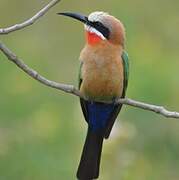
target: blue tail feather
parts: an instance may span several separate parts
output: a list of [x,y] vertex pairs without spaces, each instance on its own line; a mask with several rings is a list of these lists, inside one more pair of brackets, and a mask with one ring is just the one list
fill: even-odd
[[112,113],[115,107],[115,105],[113,104],[108,104],[93,102],[89,102],[87,103],[88,115],[89,120],[88,118],[89,127],[93,130],[91,131],[98,131],[105,128],[108,121],[109,120],[110,120],[111,113]]

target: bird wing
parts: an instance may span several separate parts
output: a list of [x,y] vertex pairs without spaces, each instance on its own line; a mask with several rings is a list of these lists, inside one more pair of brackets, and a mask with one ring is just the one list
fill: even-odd
[[[122,104],[118,104],[118,105],[113,106],[113,108],[112,112],[111,112],[108,120],[107,121],[106,127],[104,133],[104,137],[107,138],[109,137],[110,133],[116,118],[122,107]],[[126,90],[128,85],[129,69],[129,63],[128,56],[127,52],[123,51],[122,57],[123,65],[124,76],[123,85],[123,89],[122,98],[126,97],[125,96]],[[80,97],[80,102],[83,113],[84,116],[86,121],[89,123],[89,119],[88,106],[89,102],[81,98]],[[79,86],[79,90],[81,85],[81,84],[83,80],[82,78],[82,74],[81,69],[82,71],[83,62],[81,62],[79,70],[79,80],[78,78]]]
[[[126,51],[123,51],[122,55],[121,58],[122,56],[123,66],[123,74],[124,72],[123,77],[124,75],[123,84],[123,90],[121,98],[124,98],[125,96],[126,90],[128,85],[129,71],[129,60],[128,55]],[[105,133],[105,135],[104,135],[106,139],[109,137],[110,133],[116,118],[117,118],[118,115],[122,107],[122,104],[117,104],[114,108],[113,112],[112,112],[110,117],[109,118]]]
[[123,81],[124,85],[123,92],[123,96],[125,96],[126,90],[128,85],[129,71],[129,60],[128,55],[126,51],[123,51],[122,58],[123,63],[124,75],[124,83]]
[[[88,122],[88,115],[87,104],[85,100],[81,98],[80,97],[80,102],[83,114],[85,118],[86,122]],[[78,88],[80,89],[81,84],[83,80],[82,77],[82,69],[83,63],[81,60],[79,69],[78,82]]]

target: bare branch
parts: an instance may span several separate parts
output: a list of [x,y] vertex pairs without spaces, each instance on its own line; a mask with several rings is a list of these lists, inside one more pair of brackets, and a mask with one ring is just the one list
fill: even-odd
[[159,106],[151,104],[141,102],[137,101],[127,98],[123,99],[120,99],[116,100],[116,103],[119,103],[128,105],[142,109],[155,112],[156,113],[160,114],[166,117],[177,118],[179,118],[179,112],[170,111],[166,110],[163,106]]
[[[63,84],[52,81],[47,79],[36,72],[36,71],[29,67],[21,60],[11,51],[2,43],[0,41],[0,49],[9,60],[14,63],[21,69],[30,76],[41,83],[47,86],[60,90],[64,91],[64,92],[72,94],[82,98],[84,98],[80,93],[74,86],[70,85]],[[154,105],[141,102],[137,101],[127,98],[123,99],[118,99],[114,102],[123,104],[128,105],[146,110],[152,111],[156,113],[160,114],[166,117],[175,118],[179,118],[179,112],[174,112],[166,110],[164,107]],[[110,103],[112,102],[107,102]]]
[[49,80],[39,74],[36,71],[29,67],[21,60],[11,51],[2,43],[0,41],[0,49],[6,56],[10,61],[14,63],[21,69],[26,73],[33,78],[37,80],[43,84],[47,86],[61,90],[65,92],[73,94],[81,97],[80,93],[79,92],[74,86],[70,85],[63,84],[52,81]]
[[31,25],[34,23],[41,17],[51,8],[57,4],[57,3],[61,1],[59,0],[53,0],[42,9],[32,17],[29,19],[19,24],[16,24],[12,26],[5,28],[1,28],[0,30],[0,34],[7,34],[11,32],[19,30]]

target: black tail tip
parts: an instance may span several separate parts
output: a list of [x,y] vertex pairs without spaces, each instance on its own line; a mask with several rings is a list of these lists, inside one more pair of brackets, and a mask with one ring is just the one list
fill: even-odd
[[78,180],[91,180],[98,179],[99,175],[99,172],[97,173],[92,174],[89,170],[89,172],[83,172],[77,171],[77,172],[76,176]]

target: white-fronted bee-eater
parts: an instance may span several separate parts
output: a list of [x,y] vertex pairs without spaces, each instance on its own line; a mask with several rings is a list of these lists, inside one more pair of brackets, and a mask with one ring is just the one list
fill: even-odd
[[123,24],[116,18],[104,12],[93,12],[88,17],[77,13],[65,12],[67,13],[58,13],[58,14],[70,17],[83,22],[86,36],[86,43],[80,54],[80,58],[79,85],[79,89],[82,95],[89,100],[80,99],[81,107],[86,121],[88,125],[88,129],[85,143],[83,149],[81,158],[77,173],[77,178],[80,180],[90,180],[98,178],[99,174],[100,163],[103,141],[104,137],[106,140],[109,136],[116,118],[121,109],[122,105],[114,103],[116,98],[124,98],[128,82],[129,65],[127,54],[124,49],[125,39],[125,30]]

